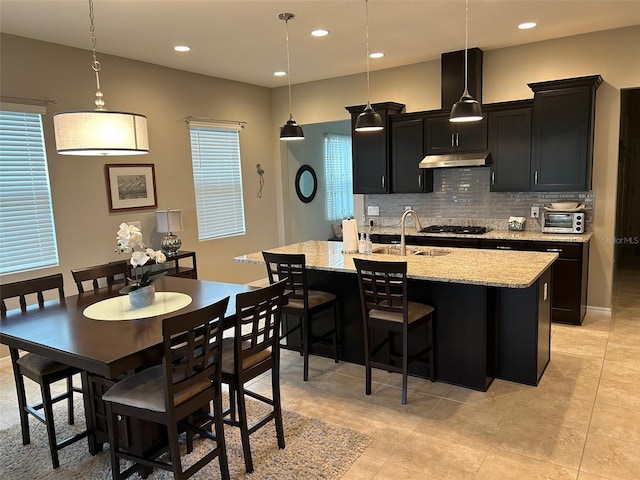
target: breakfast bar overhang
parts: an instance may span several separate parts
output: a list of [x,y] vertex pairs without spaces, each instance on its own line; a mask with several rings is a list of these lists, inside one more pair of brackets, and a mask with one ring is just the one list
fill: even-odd
[[[359,292],[353,259],[358,256],[379,260],[407,262],[410,300],[431,304],[435,308],[434,339],[436,380],[486,392],[494,377],[536,386],[550,359],[551,267],[558,254],[553,253],[482,250],[449,248],[446,255],[429,256],[427,252],[399,256],[382,253],[370,255],[358,254],[343,254],[341,242],[307,241],[268,250],[273,252],[305,254],[309,288],[332,292],[339,298],[341,313],[339,340],[339,359],[349,362],[362,364],[364,360],[363,328]],[[261,251],[236,257],[236,261],[248,263],[264,263]],[[426,378],[426,369],[417,362],[410,374]],[[420,336],[410,338],[410,349],[420,349]],[[313,353],[330,355],[319,347]]]

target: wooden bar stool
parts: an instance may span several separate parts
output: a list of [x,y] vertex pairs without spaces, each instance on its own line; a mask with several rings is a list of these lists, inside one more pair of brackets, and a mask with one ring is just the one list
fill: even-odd
[[[59,442],[57,441],[53,416],[53,405],[58,402],[67,399],[68,423],[74,424],[74,410],[73,393],[79,393],[85,395],[83,389],[73,386],[72,376],[81,372],[81,370],[33,353],[27,353],[21,356],[18,349],[10,347],[10,352],[18,399],[23,445],[30,444],[29,414],[46,426],[49,445],[53,468],[59,468],[58,451],[88,435],[86,430]],[[0,303],[2,316],[6,315],[7,309],[5,300],[18,297],[20,308],[23,312],[27,311],[28,296],[36,294],[38,308],[45,308],[44,292],[57,289],[59,302],[64,302],[63,274],[55,274],[49,276],[11,283],[2,285],[0,289]],[[24,381],[24,376],[39,384],[41,390],[42,400],[39,404],[32,405],[27,403]],[[61,380],[66,380],[66,391],[55,397],[51,397],[51,385]]]
[[[433,333],[433,307],[425,304],[409,301],[407,293],[407,262],[395,262],[377,261],[353,258],[356,267],[360,290],[365,342],[365,395],[371,395],[371,368],[377,368],[402,374],[402,404],[407,404],[407,379],[409,362],[426,355],[431,381],[435,381]],[[409,334],[416,335],[412,332],[422,325],[426,325],[425,348],[409,357],[408,346]],[[392,351],[393,333],[402,334],[402,353],[395,356]],[[390,362],[376,361],[375,354],[386,344],[388,344]],[[385,339],[377,345],[373,344],[373,330],[387,331]],[[394,363],[395,357],[401,361],[401,366]]]
[[[331,338],[335,363],[338,363],[338,326],[340,313],[336,296],[332,293],[309,289],[307,283],[306,262],[304,254],[280,254],[268,252],[262,252],[267,268],[268,277],[271,284],[280,280],[286,280],[287,284],[286,291],[288,302],[282,309],[283,314],[300,318],[300,323],[294,327],[282,333],[281,339],[285,339],[295,331],[299,329],[301,346],[300,351],[303,356],[303,380],[308,381],[309,359],[309,348],[311,344],[318,342],[327,342]],[[320,312],[329,308],[333,308],[333,328],[319,335],[313,334],[311,327],[313,317]]]

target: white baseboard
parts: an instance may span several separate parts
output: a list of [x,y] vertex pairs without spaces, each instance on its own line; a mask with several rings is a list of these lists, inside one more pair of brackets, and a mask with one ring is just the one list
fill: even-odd
[[605,315],[610,317],[612,314],[612,308],[610,307],[587,306],[587,314],[601,315]]

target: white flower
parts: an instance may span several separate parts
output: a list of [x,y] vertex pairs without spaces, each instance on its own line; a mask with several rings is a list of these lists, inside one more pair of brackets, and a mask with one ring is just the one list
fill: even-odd
[[[120,223],[117,235],[117,246],[116,251],[119,253],[131,252],[130,264],[135,267],[144,266],[151,258],[158,264],[166,262],[166,256],[160,250],[156,251],[145,246],[142,240],[142,233],[136,226],[125,223]],[[140,284],[144,283],[144,274]]]

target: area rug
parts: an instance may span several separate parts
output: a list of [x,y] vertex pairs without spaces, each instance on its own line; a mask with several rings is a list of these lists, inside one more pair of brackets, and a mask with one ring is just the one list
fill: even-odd
[[[288,411],[283,411],[286,447],[282,450],[278,449],[273,422],[251,435],[251,446],[255,471],[249,475],[245,473],[239,428],[225,426],[225,438],[231,478],[257,480],[290,480],[339,479],[372,441],[368,436],[347,428],[335,426]],[[19,424],[0,431],[0,478],[33,480],[77,479],[88,480],[111,479],[110,459],[107,444],[104,451],[94,457],[89,454],[86,440],[82,440],[59,451],[61,466],[57,469],[52,468],[44,424],[31,420],[31,443],[23,447]],[[72,432],[82,430],[84,426],[82,403],[78,401],[76,405],[76,426],[66,424],[66,408],[58,408],[55,414],[59,440]],[[220,478],[218,459],[214,460],[191,478],[212,480]],[[252,418],[260,414],[263,407],[253,400],[247,405]],[[173,478],[170,472],[154,470],[149,479]],[[205,440],[200,439],[195,442],[194,456],[206,447]],[[191,458],[183,458],[183,465],[191,463]]]

